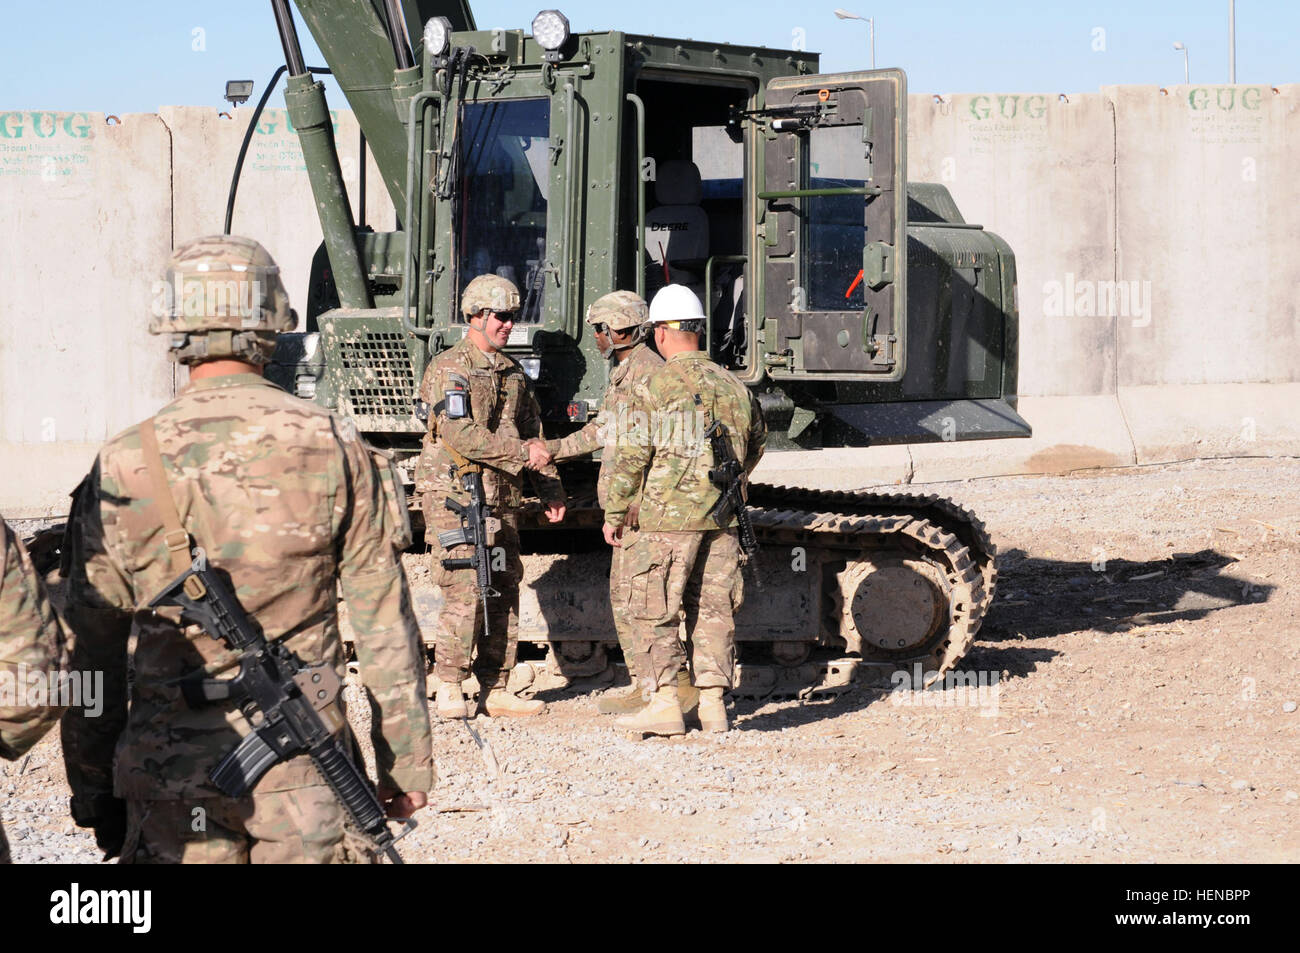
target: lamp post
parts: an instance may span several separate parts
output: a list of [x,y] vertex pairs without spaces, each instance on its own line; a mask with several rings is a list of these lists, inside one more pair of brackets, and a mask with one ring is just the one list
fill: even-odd
[[844,20],[864,20],[868,23],[870,35],[870,57],[871,69],[876,69],[875,56],[875,41],[874,18],[864,17],[841,8],[837,8],[833,14],[838,18]]
[[1182,52],[1184,60],[1185,80],[1185,84],[1190,84],[1189,73],[1189,67],[1188,63],[1189,53],[1185,45],[1181,42],[1176,41],[1173,45],[1174,50]]
[[1232,85],[1236,83],[1235,47],[1235,0],[1229,0],[1229,81]]

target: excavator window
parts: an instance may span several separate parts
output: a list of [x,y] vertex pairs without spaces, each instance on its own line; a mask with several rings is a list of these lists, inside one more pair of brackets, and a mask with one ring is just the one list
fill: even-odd
[[461,130],[458,138],[453,242],[458,278],[457,295],[477,275],[492,273],[510,279],[520,290],[522,300],[516,323],[535,323],[541,320],[546,283],[544,268],[548,191],[550,104],[548,99],[524,99],[465,103],[461,108]]
[[[862,311],[864,294],[861,279],[865,197],[861,195],[841,194],[806,198],[804,226],[806,230],[803,285],[807,289],[808,311]],[[862,129],[858,126],[819,126],[809,132],[807,188],[814,190],[865,187],[868,167]]]

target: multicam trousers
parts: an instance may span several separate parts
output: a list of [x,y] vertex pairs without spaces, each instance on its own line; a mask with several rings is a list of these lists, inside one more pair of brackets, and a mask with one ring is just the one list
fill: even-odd
[[127,800],[127,830],[120,863],[131,864],[340,863],[361,860],[363,853],[345,832],[344,809],[329,786],[322,784],[298,789],[254,794],[238,800],[222,797],[168,800]]
[[614,547],[611,551],[610,584],[610,602],[617,637],[630,677],[635,685],[643,676],[638,668],[636,659],[637,649],[634,633],[638,621],[631,616],[627,603],[627,596],[631,582],[625,547]]
[[690,663],[696,687],[733,687],[735,672],[735,638],[734,613],[744,600],[738,537],[733,529],[698,532],[641,532],[625,537],[622,569],[629,581],[623,595],[632,624],[637,673],[660,688],[671,683],[687,661],[679,635],[679,622],[684,616],[686,639],[691,648]]
[[[504,687],[516,660],[518,633],[519,587],[523,572],[516,516],[505,514],[492,542],[492,587],[500,594],[487,600],[488,638],[481,637],[483,614],[482,602],[474,569],[445,569],[440,561],[445,558],[467,558],[472,554],[469,546],[461,545],[446,549],[434,545],[431,556],[431,578],[440,586],[444,602],[435,639],[435,673],[440,681],[461,682],[468,677],[472,665],[480,685],[486,688]],[[433,543],[436,534],[461,528],[459,518],[437,501],[437,507],[427,494],[423,505],[427,538]]]

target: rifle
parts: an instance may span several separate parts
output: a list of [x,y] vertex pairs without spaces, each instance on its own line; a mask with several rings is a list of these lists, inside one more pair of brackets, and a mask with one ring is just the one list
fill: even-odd
[[486,504],[481,465],[473,463],[457,451],[443,444],[452,459],[454,472],[458,474],[463,488],[471,498],[467,505],[450,498],[445,499],[445,507],[460,518],[461,525],[459,529],[438,533],[438,542],[444,550],[463,543],[473,546],[469,557],[441,559],[442,566],[449,570],[472,568],[476,574],[476,584],[483,606],[484,639],[488,634],[488,598],[501,595],[492,586],[491,555],[490,537],[501,527],[500,520],[492,515],[491,507]]
[[[725,527],[733,514],[737,521],[740,548],[746,559],[750,558],[757,552],[758,544],[748,512],[746,502],[747,493],[745,472],[741,463],[736,457],[730,441],[727,427],[705,411],[708,424],[703,436],[710,441],[715,465],[707,472],[710,482],[721,490],[721,495],[709,513],[719,526]],[[694,400],[697,408],[703,411],[703,406],[700,396],[696,393]]]
[[395,837],[387,823],[383,808],[367,776],[352,760],[339,734],[344,722],[335,701],[342,686],[330,663],[306,664],[282,643],[269,641],[242,607],[225,576],[198,559],[150,602],[149,607],[180,606],[182,621],[200,625],[206,633],[240,654],[238,676],[226,679],[203,678],[198,672],[181,680],[182,693],[191,708],[234,700],[255,727],[209,774],[209,779],[226,797],[246,797],[269,768],[300,753],[307,753],[356,824],[395,865],[403,863],[393,844],[417,825],[415,819],[401,819],[407,828]]

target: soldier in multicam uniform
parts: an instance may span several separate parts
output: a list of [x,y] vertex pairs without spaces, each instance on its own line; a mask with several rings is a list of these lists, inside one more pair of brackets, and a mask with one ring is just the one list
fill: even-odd
[[[460,528],[459,517],[445,507],[447,498],[468,503],[455,458],[482,466],[485,498],[500,526],[490,542],[493,550],[492,586],[499,594],[488,599],[487,619],[482,621],[481,600],[473,568],[446,569],[441,560],[464,556],[462,545],[433,549],[430,568],[444,598],[434,649],[438,715],[445,718],[466,718],[469,714],[462,687],[473,665],[480,687],[479,708],[491,716],[529,716],[544,710],[542,701],[521,699],[507,691],[507,680],[515,663],[518,634],[519,587],[523,574],[516,514],[522,503],[522,470],[533,469],[533,482],[550,522],[562,521],[565,511],[563,487],[541,439],[540,408],[520,363],[504,352],[521,299],[514,283],[494,275],[480,275],[466,285],[460,306],[468,327],[461,341],[431,362],[420,385],[419,398],[428,408],[428,426],[416,475],[428,537]],[[486,623],[487,638],[479,637]]]
[[[275,264],[262,246],[248,239],[217,235],[178,247],[168,266],[166,306],[156,306],[150,332],[170,335],[172,360],[190,365],[190,385],[154,417],[110,439],[76,493],[64,548],[68,623],[75,633],[73,669],[105,672],[105,703],[100,718],[86,718],[75,708],[63,721],[63,739],[75,821],[95,829],[107,856],[122,852],[122,862],[332,862],[360,857],[345,836],[345,810],[305,754],[273,766],[246,799],[226,799],[208,782],[208,774],[250,728],[232,702],[190,708],[177,681],[200,670],[206,677],[231,676],[237,655],[193,625],[179,625],[177,609],[150,612],[142,607],[175,577],[193,539],[195,555],[229,576],[240,603],[271,640],[280,640],[308,665],[328,661],[343,678],[345,663],[336,607],[339,589],[348,603],[362,679],[371,708],[380,797],[391,815],[408,815],[423,806],[434,780],[423,654],[397,549],[408,535],[399,484],[389,462],[366,446],[350,422],[287,394],[261,377],[278,333],[294,322]],[[127,689],[128,637],[136,635],[129,709]],[[125,820],[125,837],[104,837]],[[169,518],[163,492],[175,503]]]
[[[26,550],[8,525],[0,518],[0,671],[15,689],[14,705],[0,704],[0,757],[15,761],[35,744],[58,720],[64,709],[53,704],[33,705],[27,703],[27,685],[19,682],[19,674],[37,673],[48,683],[51,676],[63,671],[66,661],[66,648],[62,629],[51,607],[41,579]],[[0,825],[0,864],[11,863],[7,841]]]
[[[650,375],[664,363],[662,358],[645,343],[643,326],[649,314],[644,300],[633,291],[616,291],[600,298],[587,309],[586,321],[593,329],[598,350],[611,361],[609,386],[598,414],[581,429],[561,439],[547,440],[546,448],[557,462],[603,451],[597,485],[598,503],[604,507],[620,437],[628,433],[633,408],[648,404],[646,385]],[[611,555],[610,594],[615,628],[632,683],[627,693],[609,693],[596,705],[601,713],[621,713],[639,710],[646,705],[643,682],[635,667],[635,652],[631,621],[624,601],[628,583],[622,547],[614,547]],[[689,674],[684,671],[679,676],[679,700],[685,713],[694,708],[698,695],[690,683]],[[629,530],[636,528],[635,512],[628,519]]]
[[[714,363],[698,348],[705,318],[698,299],[686,286],[668,285],[655,296],[649,315],[656,347],[667,361],[647,383],[648,430],[624,438],[616,459],[606,499],[604,534],[608,543],[626,548],[622,558],[628,583],[624,596],[629,614],[646,624],[637,627],[637,669],[653,694],[644,710],[618,719],[618,725],[648,734],[677,735],[685,733],[676,680],[686,661],[679,637],[679,621],[684,613],[695,685],[700,691],[698,716],[704,731],[727,731],[724,692],[734,684],[735,654],[734,611],[742,601],[741,557],[734,516],[721,528],[709,514],[721,493],[707,475],[715,460],[704,434],[707,419],[715,419],[726,426],[734,453],[747,474],[759,463],[767,433],[757,401],[741,381]],[[639,530],[629,533],[632,506],[638,506]]]

